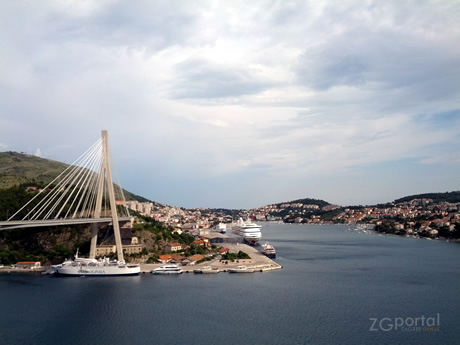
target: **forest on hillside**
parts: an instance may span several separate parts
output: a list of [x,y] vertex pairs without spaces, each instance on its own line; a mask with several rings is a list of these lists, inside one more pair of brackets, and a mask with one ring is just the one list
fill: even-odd
[[453,192],[437,193],[430,193],[420,194],[408,196],[395,200],[394,203],[397,203],[408,202],[415,199],[432,199],[434,203],[444,202],[448,202],[453,203],[460,202],[460,191],[451,191]]

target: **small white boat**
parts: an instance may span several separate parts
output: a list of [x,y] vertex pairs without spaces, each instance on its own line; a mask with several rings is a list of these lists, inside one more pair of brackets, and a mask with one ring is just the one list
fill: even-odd
[[154,269],[150,272],[153,274],[182,274],[183,271],[182,270],[178,265],[174,264],[168,264],[170,265],[165,265]]
[[224,223],[219,223],[219,224],[215,226],[212,230],[216,232],[221,232],[219,233],[225,234],[226,232],[226,224]]
[[204,266],[203,268],[199,269],[195,269],[193,272],[196,274],[214,274],[219,273],[219,269],[217,268],[213,268],[210,266]]
[[262,245],[262,250],[261,253],[270,258],[276,258],[276,251],[274,247],[267,242]]
[[229,268],[228,271],[230,273],[253,273],[254,271],[254,269],[252,268],[250,268],[244,265],[242,265],[235,268]]

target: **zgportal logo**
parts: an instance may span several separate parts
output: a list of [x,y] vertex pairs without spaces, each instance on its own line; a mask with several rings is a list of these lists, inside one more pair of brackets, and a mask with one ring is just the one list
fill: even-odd
[[439,313],[434,317],[427,317],[423,316],[413,317],[398,317],[392,318],[386,317],[380,318],[370,318],[371,324],[369,331],[380,331],[387,332],[392,330],[397,331],[415,332],[440,331],[440,315]]

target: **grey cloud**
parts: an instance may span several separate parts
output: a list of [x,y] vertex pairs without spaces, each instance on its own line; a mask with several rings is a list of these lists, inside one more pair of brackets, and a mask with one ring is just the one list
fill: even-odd
[[421,37],[411,36],[401,37],[394,33],[384,32],[369,34],[362,32],[352,32],[339,36],[318,47],[307,49],[299,59],[296,69],[299,83],[321,91],[336,86],[357,86],[376,82],[384,88],[395,88],[415,85],[445,78],[455,83],[460,73],[459,63],[460,57],[451,51],[451,47]]
[[297,72],[300,83],[305,84],[317,90],[324,90],[334,86],[346,85],[349,86],[355,86],[365,84],[367,80],[367,74],[370,68],[365,59],[356,52],[350,53],[344,53],[343,50],[332,47],[328,47],[323,51],[312,54],[306,51],[301,58]]
[[291,25],[294,23],[298,23],[298,19],[304,21],[308,20],[308,13],[309,15],[311,10],[310,8],[311,4],[305,1],[285,1],[277,1],[273,3],[270,9],[269,22],[272,26],[282,26]]
[[192,59],[175,66],[176,73],[178,77],[177,81],[171,89],[171,98],[210,99],[236,97],[253,94],[256,94],[273,86],[272,82],[266,80],[250,69],[232,67],[228,67],[214,63],[202,60]]
[[64,17],[62,12],[50,11],[46,14],[46,20],[49,24],[47,36],[63,42],[70,40],[86,42],[94,42],[99,45],[114,46],[142,47],[149,51],[157,51],[172,45],[183,45],[194,37],[191,33],[195,32],[195,25],[199,16],[194,7],[183,2],[175,1],[144,1],[126,2],[120,1],[109,4],[103,9],[85,17],[75,16],[69,11]]
[[[352,2],[340,5],[328,5],[311,29],[305,31],[304,52],[300,55],[293,68],[297,76],[297,83],[316,90],[324,90],[339,86],[365,87],[367,91],[384,90],[403,88],[411,88],[414,96],[433,97],[437,98],[446,92],[451,92],[460,88],[460,55],[457,48],[460,33],[454,29],[455,25],[453,13],[458,12],[458,6],[447,2],[443,4],[428,1],[414,7],[390,2],[382,4],[358,5]],[[309,36],[323,38],[310,41]]]

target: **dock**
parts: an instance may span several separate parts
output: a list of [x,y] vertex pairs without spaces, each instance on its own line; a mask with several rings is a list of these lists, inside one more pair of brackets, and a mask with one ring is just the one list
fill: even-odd
[[[235,260],[234,262],[228,261],[221,261],[219,256],[213,260],[194,265],[181,266],[183,273],[193,273],[194,270],[202,268],[205,266],[211,266],[211,267],[219,270],[219,272],[227,272],[229,268],[235,268],[239,266],[244,265],[255,270],[253,272],[264,272],[282,269],[282,266],[264,255],[254,247],[241,243],[223,243],[222,246],[229,249],[230,252],[237,253],[241,250],[249,255],[251,259],[245,259]],[[141,274],[149,273],[155,268],[165,265],[163,264],[141,264]]]

